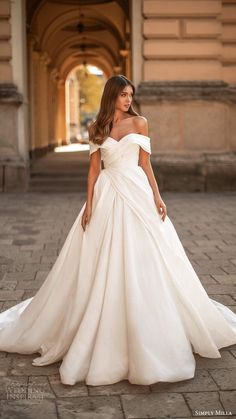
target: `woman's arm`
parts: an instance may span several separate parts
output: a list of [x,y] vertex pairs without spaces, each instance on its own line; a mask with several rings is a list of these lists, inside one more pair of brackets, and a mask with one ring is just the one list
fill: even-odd
[[99,148],[97,151],[93,152],[90,156],[90,163],[88,172],[87,183],[87,195],[85,208],[82,216],[81,223],[83,230],[85,231],[86,226],[89,222],[92,214],[92,202],[94,190],[94,186],[101,170],[101,153]]
[[[152,189],[155,203],[157,207],[158,211],[162,216],[163,222],[167,214],[167,209],[165,204],[161,197],[158,185],[153,171],[152,166],[150,159],[150,154],[144,150],[140,147],[139,158],[139,164],[142,168],[146,174],[150,185]],[[136,121],[138,132],[143,135],[148,136],[148,126],[146,118],[142,117],[138,117]]]
[[86,201],[87,205],[92,205],[92,201],[94,189],[94,186],[99,175],[101,170],[101,153],[99,148],[97,151],[93,152],[90,156],[90,163],[88,172],[87,183],[87,197]]

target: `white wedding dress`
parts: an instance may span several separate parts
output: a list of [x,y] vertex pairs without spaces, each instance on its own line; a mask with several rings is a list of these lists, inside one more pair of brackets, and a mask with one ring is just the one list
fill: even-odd
[[25,354],[40,353],[33,361],[34,366],[43,366],[61,360],[59,371],[62,383],[72,385],[83,380],[90,385],[107,385],[127,378],[131,383],[146,385],[161,381],[173,382],[193,378],[196,365],[194,352],[204,357],[215,358],[221,357],[219,349],[236,343],[236,315],[224,305],[210,298],[203,287],[186,254],[169,216],[163,222],[154,202],[152,190],[145,172],[138,164],[139,146],[151,154],[150,138],[140,134],[130,133],[118,141],[109,136],[101,146],[90,143],[90,154],[100,148],[104,165],[95,184],[92,206],[92,217],[84,232],[81,225],[81,219],[85,204],[80,211],[48,276],[34,297],[25,300],[0,314],[0,350]]

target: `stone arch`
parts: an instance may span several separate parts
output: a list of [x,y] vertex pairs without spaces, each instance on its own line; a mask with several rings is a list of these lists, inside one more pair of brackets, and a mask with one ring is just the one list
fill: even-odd
[[[65,81],[68,74],[74,67],[85,62],[101,68],[107,77],[117,72],[122,73],[129,77],[131,71],[129,50],[130,46],[129,32],[127,22],[129,12],[126,1],[121,0],[112,2],[108,0],[97,1],[93,0],[89,1],[62,1],[32,0],[27,2],[28,53],[29,59],[29,85],[31,114],[30,119],[30,148],[36,155],[44,153],[62,143],[65,136]],[[96,5],[102,5],[102,13]]]
[[[66,13],[64,13],[59,16],[55,18],[51,21],[49,26],[47,26],[42,34],[41,39],[41,43],[43,48],[47,48],[46,41],[49,37],[52,32],[57,32],[62,29],[65,25],[71,25],[76,24],[79,19],[79,15],[77,16],[75,15],[76,9]],[[97,24],[101,24],[105,30],[110,32],[113,37],[118,43],[119,48],[124,48],[124,40],[121,29],[112,22],[109,19],[98,12],[91,12],[88,7],[83,11],[89,14],[89,20]]]

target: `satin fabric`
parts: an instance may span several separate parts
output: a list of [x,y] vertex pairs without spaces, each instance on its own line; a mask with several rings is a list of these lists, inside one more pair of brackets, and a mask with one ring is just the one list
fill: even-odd
[[90,385],[105,385],[128,379],[131,383],[146,385],[161,381],[173,382],[193,378],[195,371],[194,353],[211,358],[220,358],[219,349],[236,343],[236,315],[228,308],[208,296],[189,260],[169,216],[163,222],[154,202],[152,190],[145,172],[138,164],[140,147],[151,155],[150,137],[132,133],[124,136],[119,142],[109,136],[102,145],[90,143],[90,154],[100,149],[104,166],[95,182],[92,206],[92,217],[84,232],[80,223],[85,205],[81,209],[48,276],[34,297],[25,300],[0,314],[0,350],[25,354],[40,353],[31,363],[36,366],[44,366],[62,360],[59,370],[62,383],[72,385],[83,380]]

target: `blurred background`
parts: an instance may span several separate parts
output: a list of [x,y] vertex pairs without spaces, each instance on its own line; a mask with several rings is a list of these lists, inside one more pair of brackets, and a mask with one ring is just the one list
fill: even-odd
[[87,126],[96,116],[104,84],[109,77],[115,74],[124,74],[134,82],[136,88],[135,105],[137,111],[148,119],[152,150],[151,161],[161,191],[203,191],[236,190],[236,0],[74,0],[0,0],[0,192],[20,191],[85,191],[89,152]]

